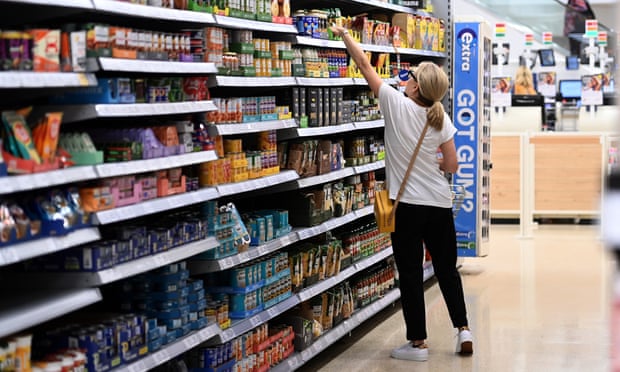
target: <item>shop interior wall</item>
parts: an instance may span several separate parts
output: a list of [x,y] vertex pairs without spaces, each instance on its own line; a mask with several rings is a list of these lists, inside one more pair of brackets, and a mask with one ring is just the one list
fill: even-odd
[[[510,44],[510,52],[508,64],[500,67],[494,65],[492,68],[492,77],[505,76],[514,77],[519,64],[519,56],[525,51],[525,33],[532,33],[527,27],[513,23],[489,11],[485,8],[478,5],[471,0],[455,0],[454,7],[455,20],[458,21],[459,17],[466,17],[471,20],[471,15],[476,15],[477,18],[490,24],[494,33],[495,23],[502,22],[506,22],[506,37],[501,40],[494,39],[494,42],[502,42]],[[554,47],[556,67],[541,67],[537,61],[536,65],[532,68],[533,73],[551,71],[556,72],[557,80],[566,79],[577,79],[584,75],[601,72],[597,67],[593,72],[588,65],[581,65],[579,70],[566,71],[565,66],[565,59],[567,52],[565,49]],[[612,19],[611,14],[617,14],[617,4],[603,0],[595,0],[590,2],[594,12],[597,16],[600,14]],[[549,48],[549,46],[544,46],[541,42],[542,35],[534,35],[535,40],[531,50],[534,51],[544,48]],[[601,19],[600,22],[611,27],[612,25]],[[611,22],[618,24],[617,20],[612,20]],[[563,22],[563,19],[559,19],[558,22]]]

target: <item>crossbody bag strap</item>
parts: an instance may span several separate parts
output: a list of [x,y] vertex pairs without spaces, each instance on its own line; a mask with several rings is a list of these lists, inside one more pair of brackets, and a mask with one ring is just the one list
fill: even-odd
[[414,164],[419,152],[424,138],[427,132],[429,125],[428,120],[418,141],[406,172],[393,206],[391,219],[395,214],[395,212],[400,199],[405,189],[406,183],[413,169]]

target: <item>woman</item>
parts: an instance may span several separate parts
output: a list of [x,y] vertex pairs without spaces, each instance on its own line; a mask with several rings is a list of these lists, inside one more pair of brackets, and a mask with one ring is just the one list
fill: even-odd
[[517,70],[515,78],[515,82],[514,95],[536,95],[537,93],[534,88],[533,77],[531,70],[526,66],[520,65]]
[[[422,140],[421,149],[396,212],[395,231],[391,236],[395,260],[399,271],[402,308],[406,326],[407,344],[392,351],[392,358],[420,361],[426,361],[428,356],[423,279],[423,241],[432,256],[434,269],[454,327],[458,329],[457,353],[468,355],[473,354],[473,342],[467,319],[464,297],[460,275],[456,268],[457,253],[451,196],[448,182],[441,171],[456,173],[458,166],[454,137],[456,130],[440,102],[448,90],[449,84],[446,74],[437,65],[427,62],[420,64],[415,73],[410,71],[404,96],[388,85],[380,78],[362,50],[345,28],[335,26],[331,28],[335,35],[342,37],[348,52],[366,79],[371,90],[379,97],[380,107],[385,119],[386,174],[390,197],[395,199],[418,140]],[[420,137],[427,120],[430,127],[424,139]],[[438,161],[437,148],[442,151],[443,159]]]

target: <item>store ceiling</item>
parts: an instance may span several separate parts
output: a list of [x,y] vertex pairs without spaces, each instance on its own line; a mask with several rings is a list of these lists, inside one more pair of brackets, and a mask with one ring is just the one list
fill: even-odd
[[[540,35],[544,32],[552,32],[554,37],[554,42],[560,46],[566,48],[568,47],[568,38],[564,36],[564,19],[567,0],[471,0],[475,3],[502,17],[507,21],[525,26],[532,30],[536,35]],[[612,3],[616,0],[590,0],[590,4],[594,9],[596,16],[596,9],[593,5],[602,4]],[[605,25],[599,25],[599,29],[604,30],[609,30]],[[578,37],[581,35],[571,35],[571,37]]]

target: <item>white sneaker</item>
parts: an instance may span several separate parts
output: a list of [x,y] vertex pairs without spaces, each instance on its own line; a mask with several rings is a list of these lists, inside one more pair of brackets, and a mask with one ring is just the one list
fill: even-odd
[[415,361],[428,361],[428,348],[426,344],[414,347],[410,341],[408,343],[398,348],[392,350],[391,357],[397,359]]
[[470,330],[464,329],[459,331],[458,335],[458,339],[456,347],[456,353],[463,355],[469,355],[473,354],[473,338]]

